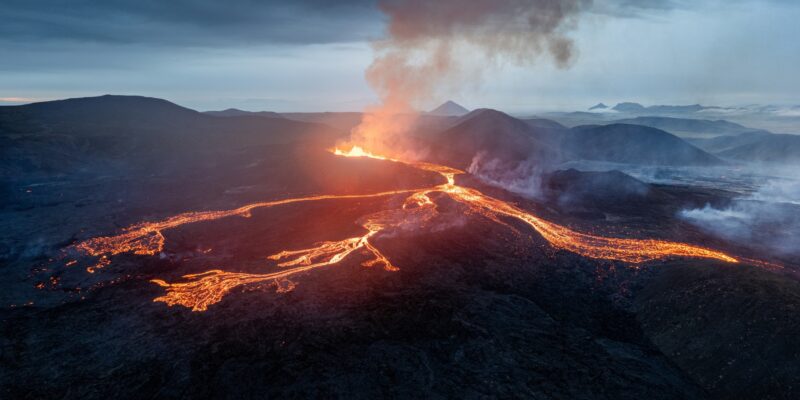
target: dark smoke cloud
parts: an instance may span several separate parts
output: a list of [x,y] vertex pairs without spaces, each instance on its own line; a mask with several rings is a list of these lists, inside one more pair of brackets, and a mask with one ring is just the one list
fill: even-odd
[[[38,43],[56,41],[126,44],[149,44],[161,46],[180,45],[203,46],[282,43],[297,44],[363,41],[380,36],[382,22],[378,8],[379,0],[260,0],[103,0],[4,0],[0,8],[0,42],[19,43]],[[392,1],[384,7],[401,17],[414,7],[433,14],[412,14],[429,22],[442,19],[450,4],[460,5],[452,22],[439,27],[425,22],[426,31],[417,33],[410,31],[404,33],[418,36],[457,30],[466,23],[483,24],[484,17],[479,11],[494,4],[510,4],[503,10],[519,10],[535,19],[531,25],[543,30],[550,29],[549,22],[559,20],[553,13],[568,12],[582,1],[563,0],[535,1],[490,1],[478,0],[452,1],[418,1],[413,2]],[[634,17],[643,13],[695,7],[709,1],[667,0],[595,0],[594,12],[613,16]],[[553,50],[561,60],[568,56],[560,44],[556,44]],[[493,10],[487,10],[486,17],[498,20],[504,17]],[[796,0],[767,0],[776,3],[795,4]],[[737,3],[755,0],[728,0]],[[534,7],[542,11],[531,13]]]
[[547,49],[559,64],[566,65],[572,56],[572,42],[564,34],[576,14],[590,4],[592,0],[474,0],[470,1],[448,0],[431,1],[421,0],[387,0],[381,4],[381,9],[390,17],[389,34],[392,46],[405,49],[419,46],[433,40],[445,42],[465,41],[476,45],[477,49],[491,56],[506,55],[522,63]]
[[478,85],[484,72],[491,67],[504,63],[523,65],[530,64],[543,55],[549,55],[559,67],[567,67],[574,56],[573,41],[566,35],[576,25],[579,14],[591,4],[591,0],[440,0],[436,1],[414,0],[387,0],[380,3],[380,8],[389,18],[387,38],[374,43],[376,55],[367,72],[367,80],[382,98],[380,106],[369,110],[360,126],[355,129],[352,142],[378,152],[398,155],[397,149],[409,127],[395,122],[394,115],[410,113],[432,99],[455,96],[460,89]]

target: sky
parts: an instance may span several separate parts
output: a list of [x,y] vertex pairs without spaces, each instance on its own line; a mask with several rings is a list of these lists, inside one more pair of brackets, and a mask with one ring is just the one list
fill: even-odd
[[[71,0],[4,0],[0,12],[0,105],[107,94],[129,94],[163,98],[200,111],[235,107],[246,110],[299,111],[358,111],[378,100],[363,76],[373,57],[371,42],[385,37],[386,19],[373,0],[218,1],[206,0]],[[791,0],[593,0],[566,34],[574,40],[577,55],[566,69],[545,58],[526,66],[492,65],[480,79],[446,96],[470,108],[489,107],[512,112],[585,109],[599,102],[636,101],[645,104],[695,104],[730,106],[752,104],[800,104],[798,68],[800,59],[800,2]],[[482,63],[466,52],[462,57],[464,64]],[[441,97],[419,107],[432,107],[448,99]]]

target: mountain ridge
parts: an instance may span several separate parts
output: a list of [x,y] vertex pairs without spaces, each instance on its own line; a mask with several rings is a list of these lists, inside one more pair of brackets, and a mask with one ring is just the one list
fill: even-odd
[[724,163],[716,157],[694,146],[675,135],[659,129],[640,125],[617,124],[607,125],[585,125],[572,128],[564,143],[564,148],[581,159],[596,161],[603,161],[647,165],[718,165]]
[[451,100],[449,100],[432,110],[426,113],[430,115],[443,116],[462,116],[467,114],[471,111]]
[[228,109],[216,111],[206,111],[202,113],[208,115],[219,117],[225,117],[248,116],[256,116],[276,118],[285,118],[282,114],[276,112],[268,111],[246,111],[235,108],[228,108]]

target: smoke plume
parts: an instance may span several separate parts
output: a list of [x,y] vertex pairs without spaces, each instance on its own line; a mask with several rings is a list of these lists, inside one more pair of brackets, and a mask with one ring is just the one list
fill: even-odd
[[380,3],[380,8],[388,16],[388,38],[373,43],[375,58],[366,73],[367,80],[380,96],[381,104],[366,110],[362,123],[353,130],[351,142],[376,152],[405,156],[400,149],[408,148],[404,135],[412,125],[416,107],[445,93],[452,95],[463,87],[477,85],[485,69],[508,62],[518,65],[527,65],[543,55],[550,56],[559,67],[567,67],[574,56],[573,42],[565,35],[575,25],[578,14],[590,4],[591,0],[387,0]]
[[767,182],[757,191],[745,197],[734,200],[728,207],[718,208],[707,205],[702,208],[681,210],[679,217],[717,236],[752,248],[767,249],[778,255],[800,256],[800,181],[786,179]]
[[498,158],[493,158],[483,151],[474,156],[470,165],[466,171],[479,178],[484,182],[493,186],[499,187],[509,191],[533,198],[543,198],[543,190],[542,186],[544,170],[540,163],[531,160],[515,163],[508,162]]

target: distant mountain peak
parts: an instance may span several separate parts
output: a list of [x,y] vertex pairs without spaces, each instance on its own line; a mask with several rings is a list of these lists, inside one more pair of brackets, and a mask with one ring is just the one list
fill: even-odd
[[608,109],[609,107],[603,103],[601,102],[589,108],[590,111],[598,109]]
[[236,108],[229,108],[224,110],[218,111],[206,111],[202,113],[213,116],[218,117],[232,117],[253,116],[264,117],[281,118],[285,118],[278,113],[269,111],[258,111],[254,112],[241,110]]
[[447,101],[428,113],[428,114],[432,115],[443,116],[462,116],[470,112],[469,110],[451,100]]
[[513,123],[518,123],[523,124],[525,123],[501,111],[488,108],[478,108],[467,113],[461,116],[460,121],[484,121],[482,122],[491,121],[496,124],[502,122]]
[[699,104],[683,105],[653,105],[645,107],[641,104],[633,102],[621,102],[611,109],[619,112],[636,113],[670,114],[674,114],[695,113],[709,108]]
[[632,102],[623,102],[616,105],[611,109],[617,111],[624,112],[641,111],[646,110],[644,106],[638,103]]
[[24,106],[28,109],[45,110],[54,118],[64,116],[60,113],[74,114],[72,116],[87,115],[95,115],[99,113],[110,115],[117,115],[118,117],[136,115],[192,115],[198,112],[163,99],[151,97],[128,95],[111,95],[107,94],[99,96],[54,100],[28,104]]

